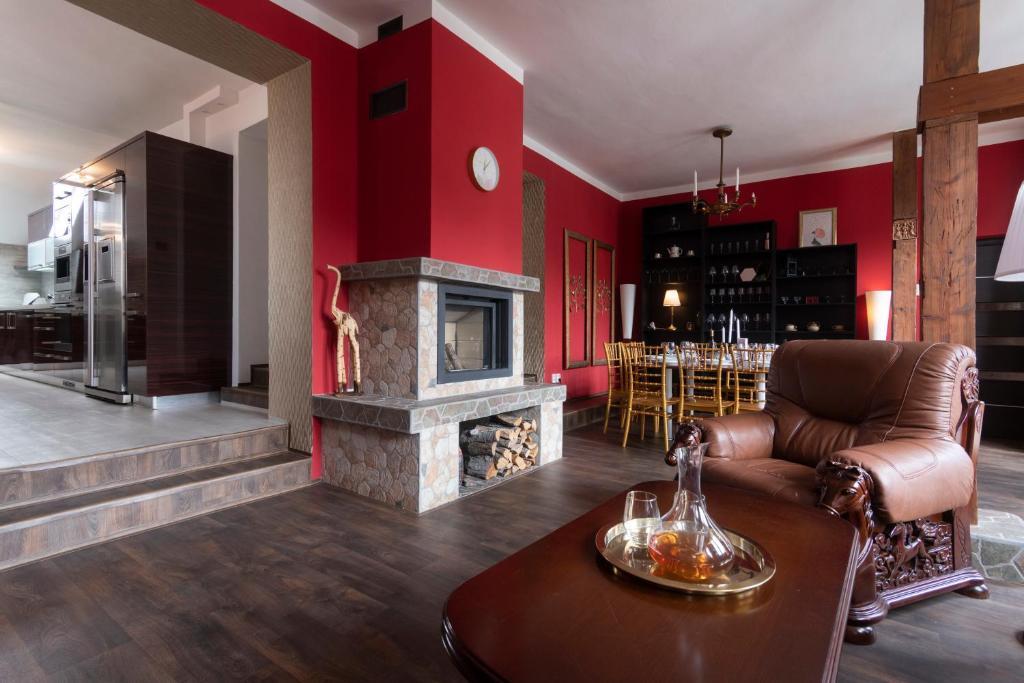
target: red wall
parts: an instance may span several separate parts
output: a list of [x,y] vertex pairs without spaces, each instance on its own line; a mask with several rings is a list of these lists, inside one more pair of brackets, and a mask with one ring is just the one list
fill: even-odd
[[617,278],[619,282],[637,281],[640,251],[620,236],[620,201],[580,179],[532,150],[523,148],[523,169],[543,179],[545,186],[545,369],[548,381],[552,372],[560,372],[570,397],[590,396],[607,390],[607,369],[603,366],[563,370],[563,287],[564,231],[568,229],[616,246]]
[[[356,50],[327,33],[267,0],[197,0],[202,4],[309,59],[311,63],[312,95],[312,171],[313,249],[312,382],[311,393],[333,392],[333,326],[329,314],[332,285],[327,276],[326,265],[350,262],[356,258],[356,126]],[[314,420],[312,476],[319,479],[321,466],[319,442],[320,436],[319,421]]]
[[[523,86],[478,51],[432,19],[432,49],[431,212],[430,255],[435,258],[516,273],[522,270],[522,194]],[[500,176],[498,187],[489,193],[477,188],[470,175],[470,154],[478,146],[487,146],[494,152],[499,162]]]
[[979,151],[979,191],[978,214],[978,237],[1005,236],[1018,189],[1024,180],[1024,140],[980,147]]
[[[386,39],[363,47],[358,54],[359,87],[358,100],[359,150],[359,261],[430,255],[431,147],[431,22],[423,22]],[[368,114],[370,93],[403,81],[407,81],[407,110],[371,121]]]
[[[471,46],[432,19],[359,50],[359,218],[359,260],[368,261],[411,256],[425,256],[514,272],[521,271],[521,203],[523,86]],[[372,121],[363,113],[372,92],[404,80],[408,83],[408,110]],[[480,145],[491,147],[500,162],[501,182],[493,192],[481,192],[472,181],[469,162],[472,151]]]

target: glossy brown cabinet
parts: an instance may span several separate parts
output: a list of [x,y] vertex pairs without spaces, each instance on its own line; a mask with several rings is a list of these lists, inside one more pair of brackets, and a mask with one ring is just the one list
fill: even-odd
[[31,314],[23,311],[0,311],[0,365],[28,363],[32,361],[32,327]]
[[233,246],[233,156],[150,132],[145,132],[88,165],[81,171],[99,179],[120,170],[125,177],[125,305],[128,390],[135,395],[160,396],[213,391],[230,384]]

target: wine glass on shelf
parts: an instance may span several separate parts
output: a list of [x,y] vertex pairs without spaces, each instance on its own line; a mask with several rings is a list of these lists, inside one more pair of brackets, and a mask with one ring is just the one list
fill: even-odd
[[717,276],[717,270],[715,266],[711,266],[708,272],[709,278],[709,282],[714,283]]
[[734,264],[731,269],[731,274],[734,281],[739,281],[740,269],[738,265]]
[[728,302],[731,304],[735,302],[735,294],[736,292],[735,288],[730,287],[729,289],[728,287]]

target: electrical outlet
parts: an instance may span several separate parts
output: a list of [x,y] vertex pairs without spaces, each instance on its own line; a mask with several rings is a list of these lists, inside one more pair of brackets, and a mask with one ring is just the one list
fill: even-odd
[[554,383],[560,383],[561,379],[561,374],[559,373],[552,373],[551,378],[551,382]]

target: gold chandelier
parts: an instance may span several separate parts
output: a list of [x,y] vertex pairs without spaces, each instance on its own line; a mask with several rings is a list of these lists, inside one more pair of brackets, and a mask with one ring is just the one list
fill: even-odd
[[698,178],[696,169],[694,173],[694,184],[692,204],[693,208],[693,213],[698,214],[723,216],[747,207],[755,207],[757,202],[756,193],[751,193],[751,202],[743,202],[740,193],[740,179],[739,168],[736,169],[735,197],[734,201],[730,201],[724,181],[724,139],[732,134],[732,129],[727,127],[720,127],[713,130],[713,136],[720,140],[720,177],[717,186],[717,199],[712,204],[698,196]]

